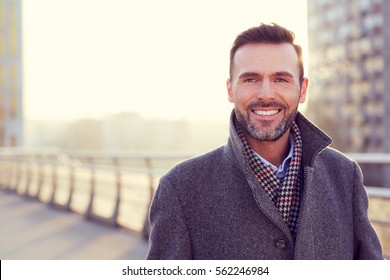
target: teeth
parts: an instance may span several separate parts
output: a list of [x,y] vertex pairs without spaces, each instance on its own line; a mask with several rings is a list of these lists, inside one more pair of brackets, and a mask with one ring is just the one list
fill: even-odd
[[258,110],[253,112],[256,114],[262,116],[268,116],[277,114],[280,111],[278,110],[270,110],[264,111]]

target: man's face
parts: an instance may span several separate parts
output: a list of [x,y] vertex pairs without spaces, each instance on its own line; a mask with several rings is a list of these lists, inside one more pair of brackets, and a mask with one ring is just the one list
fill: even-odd
[[305,102],[308,81],[305,78],[303,82],[299,82],[299,76],[298,57],[293,46],[287,43],[279,44],[262,44],[248,44],[241,47],[236,52],[233,63],[233,70],[231,80],[227,80],[228,97],[230,102],[234,104],[236,116],[246,135],[260,141],[275,141],[288,132],[295,118],[299,103]]

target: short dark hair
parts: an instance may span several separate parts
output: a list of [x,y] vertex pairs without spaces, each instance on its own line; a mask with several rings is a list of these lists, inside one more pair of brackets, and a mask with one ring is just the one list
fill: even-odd
[[241,47],[247,44],[254,43],[266,43],[273,44],[290,43],[294,48],[298,56],[299,66],[299,78],[301,83],[303,81],[304,71],[303,65],[302,48],[298,45],[294,43],[295,34],[291,31],[274,23],[270,24],[265,24],[261,23],[259,27],[253,27],[239,34],[236,38],[231,49],[230,54],[230,70],[229,68],[230,79],[232,79],[233,66],[233,62],[236,51]]

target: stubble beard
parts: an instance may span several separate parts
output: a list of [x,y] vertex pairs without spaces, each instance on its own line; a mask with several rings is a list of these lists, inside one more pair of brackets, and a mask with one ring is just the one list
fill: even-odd
[[267,121],[255,122],[249,119],[249,113],[246,111],[243,112],[236,108],[235,107],[235,112],[237,120],[239,124],[246,134],[248,134],[253,138],[259,141],[277,141],[281,137],[290,129],[293,124],[298,110],[298,106],[292,112],[285,115],[277,126],[273,128],[273,121]]

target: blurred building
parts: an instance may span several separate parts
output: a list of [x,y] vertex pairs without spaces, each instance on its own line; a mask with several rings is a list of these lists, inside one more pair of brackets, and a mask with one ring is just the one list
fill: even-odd
[[22,93],[22,62],[21,39],[21,0],[0,0],[0,147],[5,146],[23,146],[23,116]]
[[334,139],[334,146],[345,152],[390,152],[390,78],[390,16],[390,1],[382,0],[308,0],[309,75],[311,84],[309,88],[309,104],[307,110],[307,114]]

